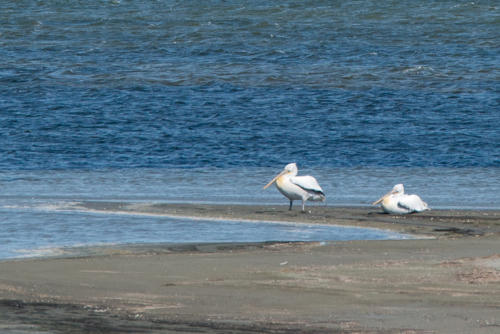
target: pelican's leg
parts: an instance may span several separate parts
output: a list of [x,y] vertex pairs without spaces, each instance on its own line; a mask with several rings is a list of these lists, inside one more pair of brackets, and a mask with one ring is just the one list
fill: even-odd
[[302,200],[302,212],[305,213],[306,212],[305,209],[305,200]]
[[290,200],[289,211],[293,210],[292,209],[292,206],[293,202],[294,201]]

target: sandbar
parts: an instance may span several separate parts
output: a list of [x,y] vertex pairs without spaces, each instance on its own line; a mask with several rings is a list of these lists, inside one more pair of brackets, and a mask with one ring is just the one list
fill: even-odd
[[5,333],[344,333],[500,333],[500,210],[436,210],[404,216],[382,214],[379,208],[365,207],[335,207],[316,205],[308,207],[309,213],[287,210],[287,205],[231,205],[101,202],[85,202],[76,204],[75,209],[121,214],[139,214],[229,220],[283,221],[312,224],[328,224],[382,228],[415,235],[415,239],[407,240],[324,242],[291,242],[121,245],[82,248],[67,256],[0,261],[0,332]]

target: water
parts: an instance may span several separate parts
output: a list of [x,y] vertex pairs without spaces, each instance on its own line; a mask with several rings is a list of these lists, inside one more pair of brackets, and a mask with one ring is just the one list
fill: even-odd
[[[28,228],[21,215],[34,215],[39,205],[59,207],[57,203],[90,199],[99,200],[281,204],[285,200],[273,188],[262,192],[261,187],[288,162],[297,162],[302,172],[316,176],[325,191],[329,205],[366,205],[401,181],[409,192],[419,193],[433,208],[500,209],[500,71],[500,13],[497,1],[251,1],[80,1],[1,1],[0,10],[0,200],[5,216],[0,224],[19,231]],[[71,216],[49,209],[39,221],[63,219],[68,224],[83,219],[78,213]],[[136,242],[128,234],[113,242]],[[146,227],[153,221],[128,217]],[[36,234],[25,243],[35,243]]]
[[444,1],[423,3],[412,1],[187,1],[98,1],[91,4],[81,1],[3,1],[0,5],[0,93],[1,123],[0,169],[133,168],[277,166],[296,160],[300,165],[324,167],[373,166],[500,167],[499,99],[500,29],[498,1]]
[[[0,213],[6,218],[6,231],[0,232],[0,259],[39,256],[58,256],[77,253],[73,250],[74,246],[127,244],[140,243],[183,243],[228,242],[295,241],[369,240],[392,239],[404,239],[412,237],[393,232],[374,229],[320,225],[312,225],[285,223],[196,220],[174,218],[85,213],[77,212],[63,212],[48,214],[44,211],[24,211],[3,209]],[[14,227],[19,220],[23,220],[26,228],[21,230]],[[10,219],[14,224],[8,224]]]

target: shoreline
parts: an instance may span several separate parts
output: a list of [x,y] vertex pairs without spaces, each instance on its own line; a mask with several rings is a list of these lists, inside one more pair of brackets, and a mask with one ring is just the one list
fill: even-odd
[[143,244],[85,247],[70,257],[0,260],[0,327],[4,333],[92,333],[96,332],[117,333],[325,333],[497,333],[500,324],[500,210],[434,210],[406,216],[383,215],[380,208],[308,206],[309,214],[286,210],[287,206],[277,206],[94,202],[83,202],[72,208],[106,213],[159,215],[200,219],[270,221],[379,228],[432,238],[375,241],[226,243],[188,244]]
[[446,233],[455,234],[461,234],[480,235],[492,233],[500,233],[500,210],[465,210],[449,209],[431,210],[419,213],[407,215],[395,215],[383,213],[381,207],[365,206],[324,206],[316,205],[307,207],[308,213],[302,213],[298,210],[287,211],[286,206],[272,205],[238,205],[216,204],[191,204],[135,203],[98,201],[86,201],[73,205],[72,209],[81,209],[85,212],[160,216],[172,218],[214,220],[242,221],[255,222],[276,222],[330,225],[381,229],[421,236],[446,237]]

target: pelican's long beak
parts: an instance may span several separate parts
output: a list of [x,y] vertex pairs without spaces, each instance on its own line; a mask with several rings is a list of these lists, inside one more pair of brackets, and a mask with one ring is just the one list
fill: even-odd
[[380,203],[387,197],[395,193],[395,192],[391,190],[391,191],[386,194],[376,201],[372,203],[372,205],[376,205]]
[[284,170],[276,176],[267,184],[262,188],[265,189],[269,187],[271,185],[280,177],[286,173],[286,170]]

